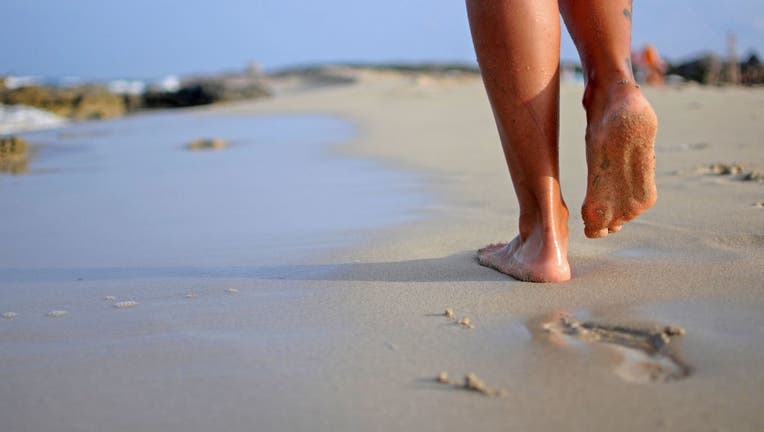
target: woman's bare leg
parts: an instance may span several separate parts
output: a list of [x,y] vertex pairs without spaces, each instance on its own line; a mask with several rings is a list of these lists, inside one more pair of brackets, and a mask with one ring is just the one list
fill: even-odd
[[634,81],[631,65],[631,0],[559,0],[560,8],[569,31],[577,47],[583,64],[586,81],[583,103],[587,113],[587,128],[586,139],[588,174],[587,193],[582,209],[586,236],[595,238],[607,236],[609,232],[619,231],[622,225],[638,216],[653,205],[657,198],[654,176],[655,163],[654,144],[658,118]]
[[559,76],[559,10],[557,0],[466,0],[467,8],[475,49],[520,207],[519,235],[509,243],[489,246],[478,251],[479,262],[521,280],[536,281],[563,281],[570,278],[570,270],[567,258],[567,224],[568,212],[561,195],[559,183],[558,154]]

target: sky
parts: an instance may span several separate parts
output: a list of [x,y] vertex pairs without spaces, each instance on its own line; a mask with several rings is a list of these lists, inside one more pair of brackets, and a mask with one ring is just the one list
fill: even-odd
[[[0,74],[33,75],[61,78],[106,79],[122,78],[155,79],[174,74],[181,75],[243,69],[249,62],[257,62],[268,71],[290,66],[330,62],[451,61],[475,63],[463,0],[388,0],[384,1],[326,0],[1,0],[0,5]],[[725,36],[730,30],[737,34],[739,54],[743,55],[753,49],[764,55],[764,0],[634,0],[633,47],[650,41],[669,59],[679,60],[704,51],[725,52]],[[560,56],[565,60],[576,60],[578,54],[564,31]]]

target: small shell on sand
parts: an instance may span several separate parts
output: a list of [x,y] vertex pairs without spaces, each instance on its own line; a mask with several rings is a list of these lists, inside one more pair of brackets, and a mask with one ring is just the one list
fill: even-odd
[[113,305],[115,306],[113,307],[122,309],[131,308],[137,306],[139,303],[135,301],[129,300],[131,301],[124,301],[118,302]]
[[454,310],[451,308],[446,308],[443,314],[445,317],[449,318],[453,318],[454,316]]
[[6,319],[12,319],[17,317],[18,315],[17,313],[13,312],[6,312],[2,314],[2,317]]
[[474,325],[472,324],[470,319],[467,317],[465,317],[458,321],[458,324],[466,328],[473,329],[474,329]]
[[238,289],[234,288],[227,288],[225,291],[230,294],[236,294],[240,292]]
[[105,296],[104,299],[106,301],[116,301],[116,296],[111,296],[111,295],[109,296]]
[[63,310],[55,310],[48,312],[46,315],[47,317],[56,318],[67,316],[70,312]]

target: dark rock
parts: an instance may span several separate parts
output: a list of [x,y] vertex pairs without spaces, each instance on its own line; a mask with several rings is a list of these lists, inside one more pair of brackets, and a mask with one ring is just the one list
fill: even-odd
[[146,108],[176,108],[210,104],[222,98],[222,86],[214,82],[200,82],[184,86],[175,92],[157,91],[150,91],[145,94],[143,100],[143,106]]
[[[687,80],[711,85],[737,82],[729,71],[732,70],[730,61],[722,61],[716,54],[706,54],[681,63],[669,65],[667,73],[670,75],[677,75],[682,77]],[[755,53],[752,53],[746,61],[740,63],[740,72],[739,83],[746,85],[755,85],[764,84],[764,67]]]
[[45,86],[30,86],[13,89],[5,89],[0,92],[0,102],[10,105],[26,105],[46,110],[62,116],[77,119],[106,118],[117,117],[125,114],[127,110],[124,98],[122,96],[110,93],[107,89],[101,86],[89,85],[85,86],[66,88],[60,88]]
[[150,90],[143,96],[143,107],[148,108],[174,108],[196,106],[222,102],[256,98],[268,96],[272,93],[261,77],[249,75],[225,75],[218,77],[191,79],[184,83],[179,90],[173,92]]

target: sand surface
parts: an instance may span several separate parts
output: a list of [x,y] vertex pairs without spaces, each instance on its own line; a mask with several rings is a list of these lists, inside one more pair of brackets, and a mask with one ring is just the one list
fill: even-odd
[[[119,279],[31,283],[1,307],[20,314],[0,320],[0,429],[9,431],[262,430],[400,430],[761,431],[764,425],[764,186],[748,173],[764,171],[764,90],[720,88],[646,89],[660,118],[657,152],[658,205],[617,234],[598,240],[586,240],[578,211],[585,192],[584,115],[580,107],[581,85],[563,84],[561,100],[561,169],[563,193],[571,211],[570,258],[574,280],[557,285],[518,282],[474,263],[474,251],[485,244],[514,237],[518,211],[483,88],[477,77],[433,78],[378,72],[354,72],[360,81],[354,85],[288,92],[270,100],[215,107],[213,112],[247,114],[332,114],[356,122],[359,136],[331,147],[338,155],[375,160],[422,175],[421,188],[435,198],[416,211],[417,221],[371,233],[363,244],[286,265],[201,277],[127,275]],[[459,386],[465,374],[473,373],[501,396],[488,396]],[[713,162],[741,166],[739,174],[713,174]],[[435,382],[441,371],[447,372],[454,386]],[[467,316],[474,329],[456,323]]]

